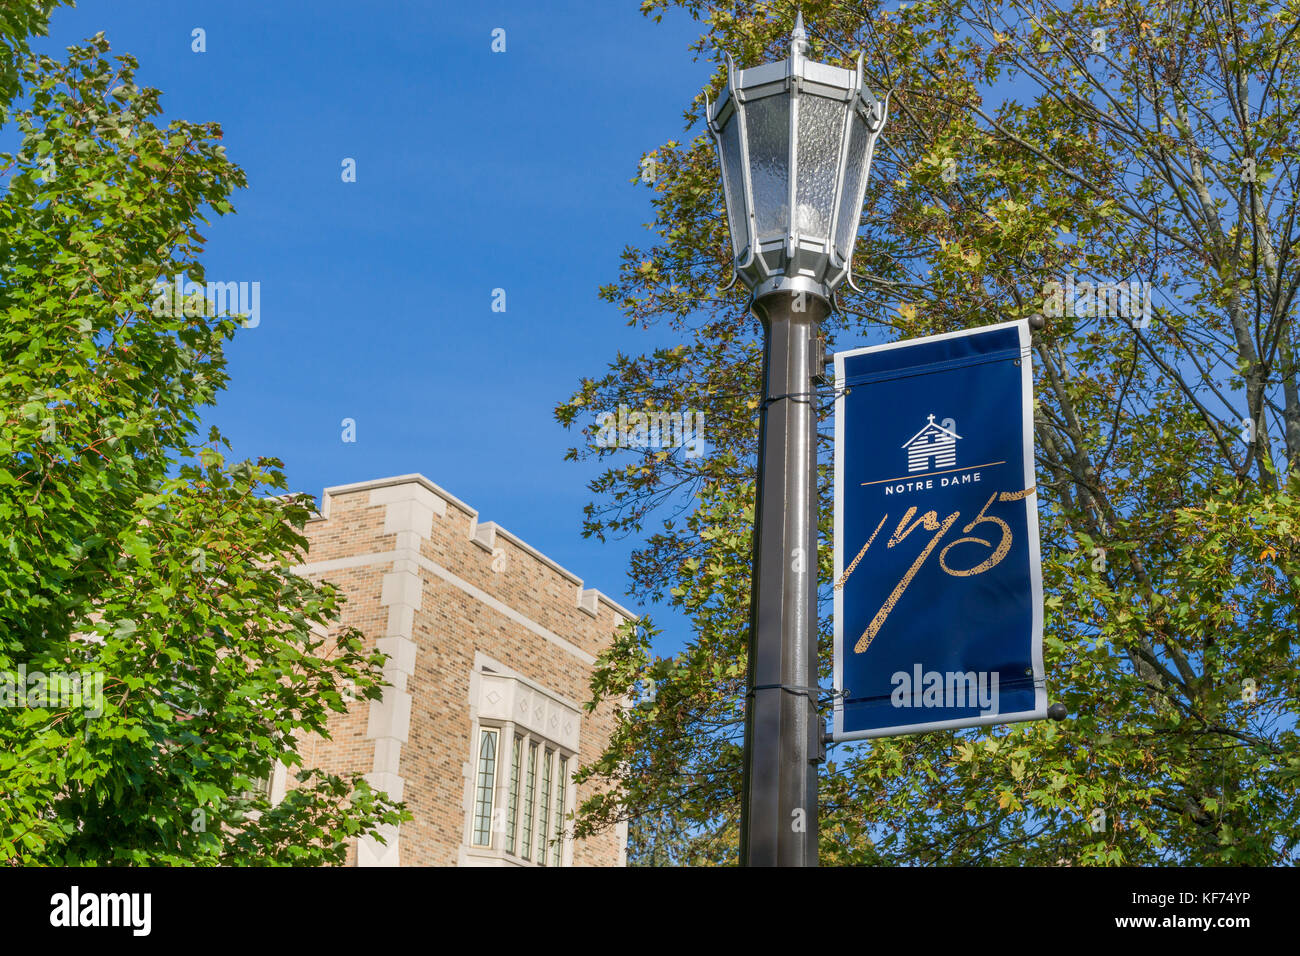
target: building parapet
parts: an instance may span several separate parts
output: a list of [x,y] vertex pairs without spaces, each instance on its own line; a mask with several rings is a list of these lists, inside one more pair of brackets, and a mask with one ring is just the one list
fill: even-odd
[[480,547],[491,553],[496,546],[496,537],[500,536],[573,584],[575,588],[575,606],[593,616],[597,616],[599,604],[604,604],[623,620],[636,620],[639,616],[596,588],[583,588],[584,580],[495,522],[480,522],[478,511],[421,474],[413,473],[324,488],[318,511],[308,522],[328,519],[332,496],[375,490],[415,483],[425,489],[446,505],[451,505],[466,515],[468,520],[467,537]]

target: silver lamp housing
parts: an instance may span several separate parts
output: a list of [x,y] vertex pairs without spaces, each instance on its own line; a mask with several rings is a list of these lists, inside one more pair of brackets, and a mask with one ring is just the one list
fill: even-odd
[[851,262],[875,143],[885,123],[888,103],[879,101],[864,87],[861,54],[853,71],[806,59],[807,39],[800,14],[793,31],[789,59],[738,71],[727,55],[728,84],[717,102],[706,105],[707,123],[719,153],[734,259],[734,274],[750,289],[753,301],[775,292],[805,292],[831,302],[835,288],[848,277],[852,287]]

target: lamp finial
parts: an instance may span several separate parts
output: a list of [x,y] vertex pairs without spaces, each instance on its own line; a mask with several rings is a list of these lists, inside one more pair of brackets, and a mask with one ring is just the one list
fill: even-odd
[[793,51],[800,55],[806,54],[808,47],[808,41],[801,10],[798,10],[794,27],[791,34],[791,42]]

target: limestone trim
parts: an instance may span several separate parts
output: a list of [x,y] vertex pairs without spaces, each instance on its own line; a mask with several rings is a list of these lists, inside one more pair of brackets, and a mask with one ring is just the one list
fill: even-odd
[[[384,533],[395,534],[399,545],[391,564],[391,570],[383,575],[380,606],[389,608],[385,634],[377,640],[377,648],[388,656],[382,673],[387,683],[381,699],[370,701],[366,737],[374,741],[372,771],[365,776],[370,785],[401,801],[406,781],[400,770],[401,747],[408,742],[413,698],[407,688],[408,678],[414,675],[417,647],[414,637],[414,616],[422,607],[423,583],[418,564],[408,556],[419,552],[420,541],[430,538],[434,514],[445,514],[446,503],[431,491],[415,482],[382,484],[371,489],[369,504],[385,507]],[[400,827],[386,824],[379,829],[384,842],[366,835],[358,839],[357,866],[400,866]]]

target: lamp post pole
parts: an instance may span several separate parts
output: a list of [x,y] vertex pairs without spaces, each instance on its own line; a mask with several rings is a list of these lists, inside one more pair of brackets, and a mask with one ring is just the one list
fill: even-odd
[[727,84],[719,100],[706,108],[709,129],[717,144],[733,252],[734,277],[751,289],[751,308],[763,324],[765,341],[749,640],[740,847],[743,866],[815,866],[817,862],[817,767],[822,755],[822,723],[818,708],[816,412],[812,378],[821,373],[820,323],[830,314],[834,291],[841,282],[852,284],[851,261],[874,145],[886,119],[887,103],[877,102],[864,85],[861,53],[853,71],[808,60],[808,40],[801,14],[793,27],[789,58],[739,71],[727,56]]
[[815,396],[811,377],[819,372],[818,326],[831,310],[821,297],[779,290],[754,301],[753,308],[765,330],[764,393],[760,416],[760,445],[749,647],[750,686],[747,699],[740,851],[743,866],[817,866],[817,768],[822,730],[817,701],[818,666],[816,597],[817,583],[817,497]]

